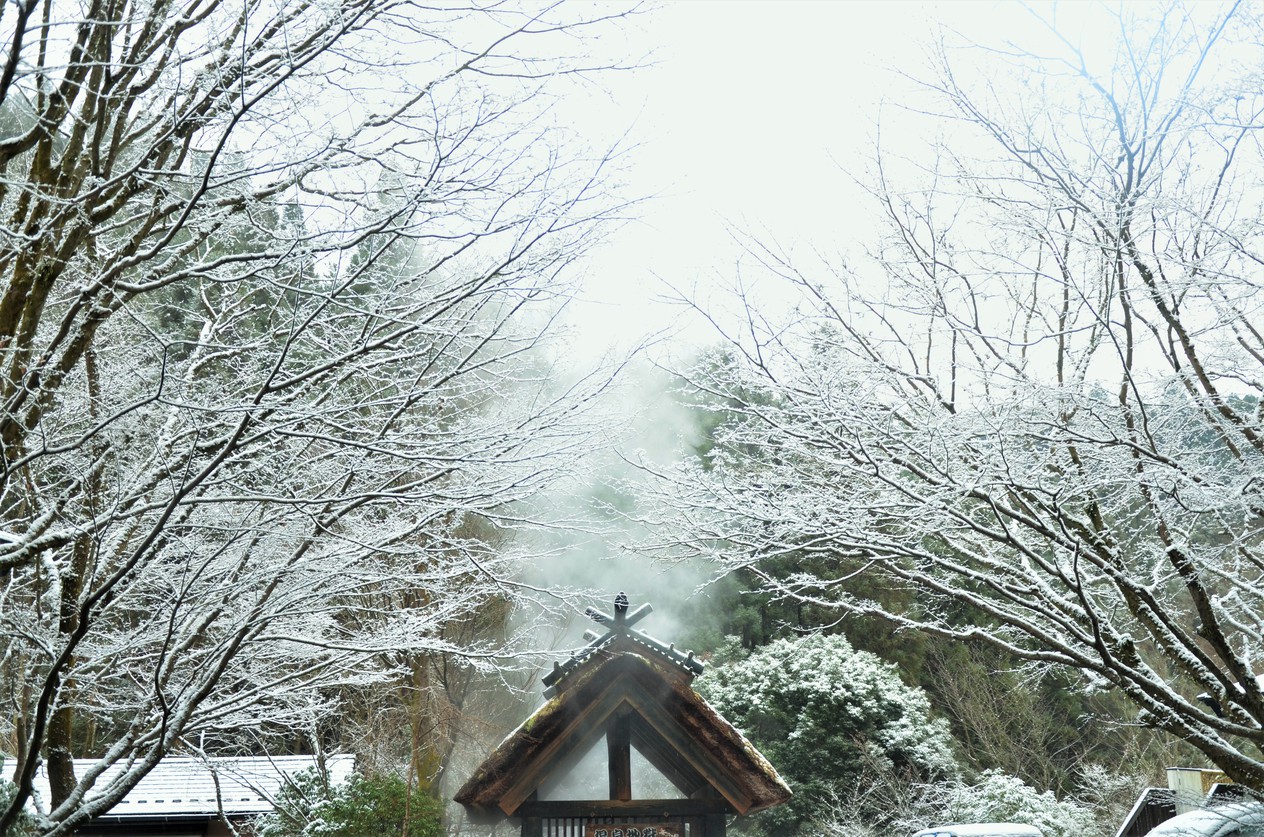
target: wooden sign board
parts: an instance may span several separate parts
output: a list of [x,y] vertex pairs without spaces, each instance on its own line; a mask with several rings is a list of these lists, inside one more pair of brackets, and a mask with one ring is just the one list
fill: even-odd
[[675,823],[615,823],[611,824],[587,823],[585,827],[584,837],[680,837],[679,825]]

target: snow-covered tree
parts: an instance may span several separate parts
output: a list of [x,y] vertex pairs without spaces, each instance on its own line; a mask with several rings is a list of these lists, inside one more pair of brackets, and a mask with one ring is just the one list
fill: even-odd
[[[233,746],[315,723],[340,693],[401,669],[417,654],[451,652],[488,660],[498,647],[461,646],[444,627],[466,621],[491,597],[512,597],[505,554],[492,544],[519,520],[513,505],[534,492],[589,433],[578,416],[602,382],[588,379],[552,396],[534,353],[565,293],[568,270],[617,203],[600,185],[610,154],[570,151],[546,114],[552,88],[610,63],[583,54],[622,9],[338,0],[32,2],[6,6],[0,31],[0,390],[0,737],[17,787],[0,812],[0,834],[31,804],[41,831],[60,835],[109,808],[168,751]],[[44,762],[52,794],[33,799],[33,776]],[[76,776],[71,757],[100,759]]]
[[699,691],[767,756],[795,792],[791,801],[754,817],[752,827],[761,834],[813,833],[813,823],[831,799],[847,793],[869,773],[893,772],[911,779],[927,780],[955,774],[957,768],[946,723],[931,717],[929,701],[923,690],[903,684],[895,667],[866,652],[855,651],[843,636],[816,635],[774,641],[739,660],[713,668],[698,683]]
[[[707,468],[687,465],[670,480],[669,502],[682,527],[673,547],[717,561],[722,572],[747,567],[778,595],[965,640],[985,640],[1038,665],[1060,665],[1082,673],[1085,688],[1119,689],[1140,712],[1139,720],[1191,743],[1234,779],[1264,790],[1264,411],[1264,295],[1259,278],[1264,258],[1264,56],[1256,11],[1236,6],[1176,8],[1149,20],[1150,7],[1080,9],[1085,41],[1050,23],[1041,42],[939,53],[938,76],[920,89],[901,118],[928,120],[931,147],[907,159],[880,152],[873,195],[890,232],[868,255],[830,266],[796,262],[772,244],[751,243],[752,256],[802,293],[796,319],[768,322],[753,308],[739,327],[724,327],[733,364],[711,364],[690,377],[729,411]],[[1101,48],[1109,32],[1117,49]]]

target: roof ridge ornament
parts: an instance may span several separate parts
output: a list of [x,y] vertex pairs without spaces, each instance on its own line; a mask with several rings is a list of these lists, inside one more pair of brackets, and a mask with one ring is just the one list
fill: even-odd
[[677,650],[674,643],[667,644],[631,627],[653,612],[653,607],[647,602],[630,611],[630,603],[625,593],[620,591],[614,600],[614,616],[609,615],[590,606],[585,609],[585,615],[594,622],[605,627],[607,631],[603,635],[590,629],[584,632],[583,637],[588,643],[574,652],[563,663],[554,662],[552,669],[542,680],[545,687],[544,696],[549,700],[557,694],[559,684],[593,654],[622,636],[655,652],[660,656],[694,676],[701,674],[705,665],[694,657],[694,652],[683,653]]

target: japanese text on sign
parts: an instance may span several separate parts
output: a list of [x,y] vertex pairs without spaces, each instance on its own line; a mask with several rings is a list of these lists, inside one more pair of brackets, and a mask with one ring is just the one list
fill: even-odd
[[585,837],[679,837],[679,828],[673,824],[598,824],[588,823],[585,828]]

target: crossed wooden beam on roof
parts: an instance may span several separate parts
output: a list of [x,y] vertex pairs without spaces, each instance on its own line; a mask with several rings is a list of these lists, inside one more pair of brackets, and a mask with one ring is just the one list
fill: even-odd
[[576,651],[563,663],[554,663],[553,668],[543,679],[545,699],[550,699],[557,694],[559,684],[587,658],[619,637],[625,637],[652,650],[695,676],[702,673],[705,664],[695,658],[693,651],[681,652],[672,644],[665,644],[631,627],[653,612],[652,605],[646,603],[629,612],[627,598],[621,591],[615,599],[615,612],[613,616],[589,606],[585,610],[585,615],[598,624],[606,627],[606,633],[602,634],[592,630],[586,630],[583,636],[588,644]]

